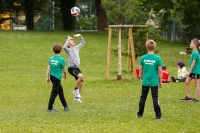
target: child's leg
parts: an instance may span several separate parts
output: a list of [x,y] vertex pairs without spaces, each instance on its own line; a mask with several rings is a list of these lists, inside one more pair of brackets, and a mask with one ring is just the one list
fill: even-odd
[[60,85],[59,87],[60,81],[60,80],[56,78],[55,77],[50,75],[51,83],[52,81],[53,86],[49,100],[48,109],[52,109],[55,99],[56,98],[59,91]]
[[198,101],[199,97],[200,90],[199,83],[199,79],[194,79],[194,81],[196,88],[196,93],[195,97]]
[[79,90],[79,94],[80,93],[82,89],[82,84],[83,76],[80,72],[78,75],[78,78],[76,82],[76,88],[80,89]]
[[147,96],[149,91],[149,87],[147,87],[142,85],[142,90],[140,98],[139,106],[139,110],[137,114],[142,116],[144,111],[144,108]]
[[192,78],[191,77],[187,77],[186,82],[185,80],[186,88],[186,92],[187,96],[191,98],[191,91],[190,86],[190,82]]
[[155,113],[157,117],[161,117],[162,113],[161,115],[161,111],[158,98],[158,86],[154,86],[156,87],[151,87],[151,92],[153,101],[154,109]]
[[67,103],[65,98],[64,95],[63,89],[60,83],[59,96],[60,100],[63,106],[66,107],[67,107]]

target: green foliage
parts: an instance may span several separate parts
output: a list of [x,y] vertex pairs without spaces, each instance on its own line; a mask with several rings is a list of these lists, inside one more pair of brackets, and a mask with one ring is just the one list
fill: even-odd
[[199,29],[200,25],[199,23],[200,21],[200,2],[196,0],[192,1],[192,2],[189,0],[175,0],[173,1],[176,6],[175,5],[175,10],[178,11],[180,11],[184,13],[183,21],[182,19],[183,24],[187,25],[186,29],[185,30],[187,33],[188,40],[192,39],[194,37],[200,37],[200,27]]
[[[167,28],[166,26],[173,16],[174,17],[178,17],[180,18],[182,23],[186,26],[185,30],[187,34],[187,39],[189,40],[194,37],[196,36],[199,37],[200,35],[200,28],[199,30],[200,24],[199,25],[200,17],[200,2],[196,0],[195,0],[191,2],[191,0],[162,0],[158,1],[152,0],[140,0],[145,6],[146,4],[145,9],[146,9],[150,11],[151,10],[155,11],[156,16],[161,20],[160,23],[160,28],[166,30],[167,30]],[[180,15],[181,13],[181,17]]]
[[77,19],[77,25],[81,27],[82,29],[86,29],[90,30],[91,29],[95,29],[96,31],[97,27],[97,17],[95,16],[90,17],[92,18],[80,17]]
[[122,24],[126,22],[126,20],[130,23],[139,24],[144,23],[146,19],[147,21],[147,16],[148,16],[144,10],[142,4],[140,3],[136,0],[102,0],[102,5],[105,10],[109,20],[111,24]]

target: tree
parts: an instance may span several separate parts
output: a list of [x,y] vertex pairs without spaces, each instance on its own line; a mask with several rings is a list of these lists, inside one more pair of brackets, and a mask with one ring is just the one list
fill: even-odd
[[71,8],[75,6],[76,0],[60,0],[60,5],[63,21],[63,30],[67,30],[70,31],[75,30],[76,18],[77,17],[73,17],[70,12]]
[[105,28],[109,27],[108,26],[108,21],[106,13],[103,7],[102,8],[102,4],[101,0],[95,0],[96,11],[98,24],[98,31],[105,32]]
[[147,19],[148,14],[144,10],[142,3],[140,3],[136,0],[102,0],[102,5],[105,10],[108,17],[110,23],[115,24],[122,24],[126,22],[126,21],[132,24],[134,23],[135,24],[144,23],[148,18]]
[[195,37],[200,37],[200,22],[199,24],[200,20],[200,1],[198,0],[193,0],[192,2],[189,0],[176,0],[176,1],[174,0],[175,10],[177,12],[183,12],[184,16],[182,20],[182,23],[186,25],[187,26],[185,30],[187,34],[188,40],[190,40]]
[[185,26],[186,26],[185,31],[187,34],[187,36],[188,40],[189,40],[195,36],[196,36],[200,37],[200,15],[200,1],[198,0],[192,0],[194,1],[186,0],[146,0],[139,0],[144,3],[146,9],[155,11],[154,13],[156,14],[157,18],[161,17],[162,19],[162,21],[160,21],[160,28],[165,30],[166,29],[166,25],[170,19],[172,17],[176,17],[179,13],[183,13],[183,17],[181,21]]

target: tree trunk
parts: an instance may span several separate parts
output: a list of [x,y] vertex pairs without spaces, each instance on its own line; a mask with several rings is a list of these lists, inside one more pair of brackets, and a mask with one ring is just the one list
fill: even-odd
[[77,17],[73,17],[71,14],[71,8],[75,6],[76,0],[60,0],[61,6],[60,5],[63,19],[63,30],[70,31],[71,31],[75,30],[76,18]]
[[108,28],[108,23],[107,16],[105,11],[102,7],[101,4],[101,0],[95,0],[96,11],[97,15],[98,25],[98,31],[105,32],[105,28]]
[[32,0],[26,0],[22,1],[24,2],[24,10],[26,18],[25,22],[26,22],[27,31],[28,30],[34,30],[34,8],[33,10],[34,6],[33,8],[34,4],[34,1]]

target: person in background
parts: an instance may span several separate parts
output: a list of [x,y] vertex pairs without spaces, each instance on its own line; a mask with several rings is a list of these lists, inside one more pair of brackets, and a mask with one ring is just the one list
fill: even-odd
[[[198,49],[199,51],[199,40],[195,39],[192,39],[190,45],[191,50],[192,48],[192,53],[190,57],[190,67],[187,74],[186,75],[187,77],[185,82],[186,84],[186,94],[185,98],[181,99],[181,101],[188,101],[199,102],[199,97],[200,89],[199,85],[200,71],[200,57]],[[194,83],[196,88],[195,94],[195,98],[192,99],[191,96],[191,90],[190,83],[192,79],[194,79]]]
[[186,67],[184,62],[178,62],[177,65],[177,71],[178,77],[176,78],[172,77],[174,76],[170,77],[170,81],[173,82],[185,82],[187,77],[186,75],[187,73]]
[[169,80],[168,81],[169,73],[166,69],[167,69],[166,66],[162,66],[162,83],[167,83]]

